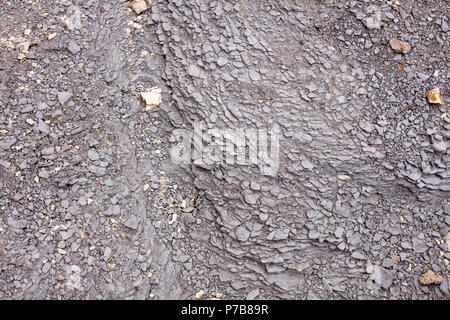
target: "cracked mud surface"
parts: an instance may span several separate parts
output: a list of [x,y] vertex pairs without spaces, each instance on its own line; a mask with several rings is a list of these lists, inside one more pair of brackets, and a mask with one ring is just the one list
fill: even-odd
[[[0,279],[0,298],[7,299],[355,299],[449,299],[450,221],[450,120],[447,104],[428,104],[425,91],[438,87],[445,102],[449,100],[448,42],[449,4],[445,1],[284,1],[152,1],[148,10],[136,15],[125,1],[45,1],[0,1]],[[191,128],[199,120],[209,128],[280,128],[279,165],[275,175],[261,175],[262,162],[252,166],[176,164],[170,158],[174,129]],[[154,87],[162,88],[162,104],[146,112],[139,93]],[[410,43],[412,50],[400,55],[389,46],[393,37]]]

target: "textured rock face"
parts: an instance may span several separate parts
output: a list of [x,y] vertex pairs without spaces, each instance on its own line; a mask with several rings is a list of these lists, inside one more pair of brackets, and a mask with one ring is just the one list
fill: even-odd
[[[424,3],[410,0],[373,6],[365,1],[305,0],[145,1],[147,10],[137,14],[127,1],[78,0],[71,4],[42,0],[31,6],[23,1],[4,1],[0,7],[0,29],[6,31],[0,42],[0,299],[277,299],[281,298],[336,299],[444,299],[449,296],[448,277],[450,239],[449,158],[450,118],[444,100],[448,102],[447,23],[443,0]],[[194,159],[198,154],[199,124],[208,130],[203,148],[208,150],[208,160],[214,159],[212,147],[223,138],[235,138],[235,156],[219,163],[177,163],[171,160],[171,147],[178,143],[175,132],[194,132]],[[395,53],[388,43],[397,37],[414,47],[406,56]],[[255,153],[252,143],[255,137],[268,143]],[[430,88],[440,88],[441,99],[425,95]],[[13,38],[28,40],[29,46],[12,45]],[[255,156],[250,162],[241,160],[245,153]],[[26,21],[16,13],[27,12]]]
[[[347,57],[348,52],[339,41],[309,32],[316,21],[306,18],[317,13],[306,4],[263,5],[258,1],[237,2],[229,1],[211,4],[201,1],[194,5],[177,2],[153,8],[152,20],[158,24],[158,34],[166,60],[164,79],[173,90],[172,96],[185,122],[191,125],[200,120],[205,121],[208,127],[265,128],[278,124],[281,128],[279,171],[273,177],[261,175],[258,166],[231,166],[224,164],[204,168],[193,165],[191,171],[197,187],[204,191],[214,207],[213,218],[221,232],[212,235],[211,244],[226,253],[226,260],[216,265],[229,271],[239,272],[243,277],[277,287],[280,291],[298,295],[306,278],[298,275],[311,273],[309,265],[313,260],[320,264],[321,260],[336,263],[336,269],[326,271],[333,275],[341,274],[352,268],[352,263],[342,263],[347,252],[362,251],[370,257],[379,256],[380,248],[367,245],[381,234],[396,236],[405,232],[386,212],[394,211],[399,215],[405,214],[414,207],[418,215],[432,207],[442,198],[432,190],[449,191],[448,165],[431,169],[426,163],[435,159],[447,160],[429,149],[425,152],[411,151],[411,141],[398,145],[393,133],[402,134],[392,128],[399,119],[389,118],[389,102],[382,91],[391,83],[378,76],[370,64],[371,55]],[[345,13],[335,7],[336,20]],[[417,202],[417,197],[432,200],[427,203]],[[388,288],[395,277],[390,272],[390,278]],[[173,118],[174,123],[180,126],[181,120]]]

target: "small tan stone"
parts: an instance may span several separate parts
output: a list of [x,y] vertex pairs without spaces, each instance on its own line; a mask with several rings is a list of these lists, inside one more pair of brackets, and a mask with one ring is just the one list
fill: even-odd
[[169,225],[172,225],[175,221],[176,223],[176,221],[178,217],[178,216],[176,213],[172,215],[172,217],[168,222]]
[[21,193],[19,192],[15,194],[12,199],[17,202],[24,198],[24,195]]
[[411,50],[411,46],[409,43],[402,41],[399,40],[395,38],[394,37],[391,41],[390,39],[390,45],[393,50],[398,53],[407,54]]
[[444,104],[444,101],[440,94],[440,92],[439,88],[434,88],[434,89],[427,91],[426,94],[427,98],[429,103],[436,104]]
[[422,274],[419,278],[419,280],[420,284],[425,285],[437,284],[441,284],[443,281],[443,279],[441,275],[437,274],[431,270],[429,270],[424,274]]
[[30,31],[32,30],[28,28],[24,30],[24,37],[27,38],[30,36],[32,31]]
[[195,294],[195,298],[197,299],[200,299],[204,294],[205,293],[203,289],[199,291]]
[[444,239],[446,242],[448,249],[447,247],[447,251],[450,251],[450,231],[444,238]]
[[147,10],[148,9],[145,1],[143,0],[136,0],[131,2],[131,7],[135,13],[139,15],[141,13]]

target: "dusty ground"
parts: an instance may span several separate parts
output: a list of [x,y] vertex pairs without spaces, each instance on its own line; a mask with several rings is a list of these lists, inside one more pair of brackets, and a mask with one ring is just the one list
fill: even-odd
[[[179,1],[155,0],[138,16],[126,2],[89,0],[57,1],[0,1],[0,298],[5,299],[392,299],[449,299],[450,139],[448,47],[449,1],[286,1]],[[175,128],[190,128],[200,119],[211,128],[253,128],[280,127],[279,168],[274,176],[261,175],[261,163],[250,166],[219,164],[208,166],[174,164],[170,156]],[[155,87],[162,89],[162,104],[147,112],[139,94]],[[412,49],[407,54],[395,53],[389,43],[393,37],[409,43]],[[429,104],[425,91],[438,87],[445,104]]]

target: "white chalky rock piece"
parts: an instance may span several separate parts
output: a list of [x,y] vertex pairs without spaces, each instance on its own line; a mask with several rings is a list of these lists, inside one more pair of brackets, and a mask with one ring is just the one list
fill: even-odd
[[138,15],[143,12],[147,10],[148,9],[145,1],[143,0],[136,0],[131,2],[131,7],[136,14]]
[[200,299],[204,294],[204,290],[203,289],[199,291],[195,294],[196,299]]
[[173,215],[170,221],[168,221],[168,224],[171,225],[176,221],[178,216],[177,214],[173,214]]
[[162,90],[156,87],[154,87],[149,91],[145,92],[141,92],[141,96],[142,100],[146,103],[146,111],[149,111],[160,104],[161,104],[162,100],[162,96],[161,94]]

